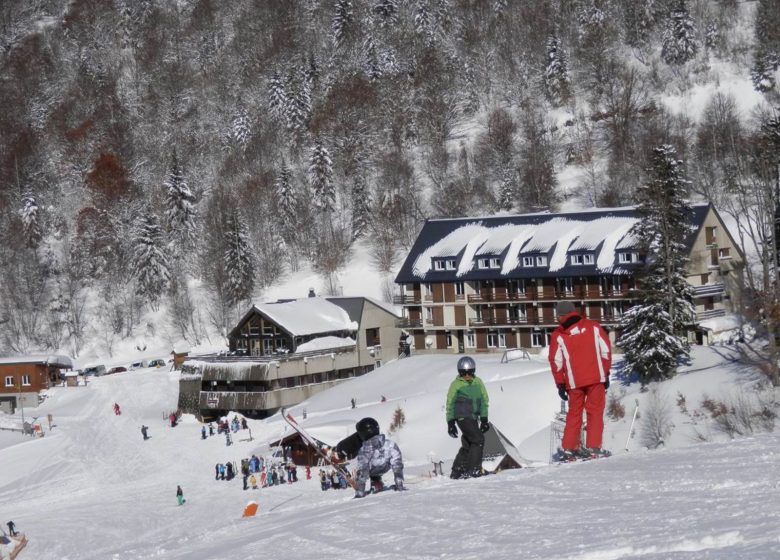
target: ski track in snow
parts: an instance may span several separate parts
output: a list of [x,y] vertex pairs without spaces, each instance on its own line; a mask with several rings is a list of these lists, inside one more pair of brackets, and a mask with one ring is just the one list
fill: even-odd
[[[320,491],[316,468],[312,468],[312,480],[255,491],[242,491],[240,475],[230,482],[214,480],[214,464],[248,457],[264,439],[278,431],[280,420],[250,421],[255,442],[244,441],[245,431],[234,435],[234,446],[226,447],[223,435],[200,439],[200,424],[186,416],[176,428],[168,427],[164,414],[176,407],[178,375],[161,370],[139,370],[96,379],[87,387],[54,389],[35,415],[53,414],[56,428],[41,439],[29,440],[0,449],[0,522],[13,519],[30,540],[19,560],[232,560],[254,557],[297,560],[337,557],[341,560],[389,559],[594,560],[643,559],[767,560],[780,558],[780,433],[764,434],[731,442],[619,454],[609,459],[509,471],[469,481],[422,477],[420,469],[407,469],[408,491],[383,493],[354,501],[352,490]],[[437,394],[421,395],[413,388],[400,400],[418,438],[402,430],[397,441],[411,450],[407,464],[426,464],[423,450],[436,445],[414,440],[430,436],[423,425],[435,424],[435,432],[454,454],[458,445],[444,434],[439,389],[430,377],[426,383]],[[334,405],[357,393],[360,403],[388,388],[378,373],[347,383],[339,395],[312,400],[307,406],[315,425],[327,425],[331,409],[332,423],[349,425],[343,415],[390,414],[394,408],[365,403],[363,410],[340,409]],[[534,375],[496,376],[486,372],[493,405],[507,408],[525,392],[551,380]],[[250,499],[261,505],[255,518],[241,519],[241,511]],[[175,485],[181,484],[187,503],[180,508],[175,503]],[[142,423],[150,427],[151,440],[144,442],[140,432]],[[114,416],[112,406],[115,401],[122,406],[122,416]],[[523,427],[503,422],[510,434]]]

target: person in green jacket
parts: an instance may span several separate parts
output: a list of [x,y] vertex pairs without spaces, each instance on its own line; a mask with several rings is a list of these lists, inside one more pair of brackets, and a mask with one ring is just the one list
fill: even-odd
[[488,413],[488,396],[483,382],[475,375],[476,365],[472,357],[464,356],[457,363],[458,376],[452,381],[448,391],[446,405],[446,415],[449,436],[458,438],[458,427],[461,432],[461,447],[453,463],[450,477],[454,479],[477,477],[482,475],[482,462],[484,442],[484,433],[489,430]]

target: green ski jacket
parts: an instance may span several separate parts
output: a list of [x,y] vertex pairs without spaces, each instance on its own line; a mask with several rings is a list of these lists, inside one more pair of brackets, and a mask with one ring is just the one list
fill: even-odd
[[458,375],[452,382],[448,391],[446,403],[446,417],[447,421],[468,417],[487,417],[489,400],[485,386],[479,377],[473,377],[472,381],[467,381]]

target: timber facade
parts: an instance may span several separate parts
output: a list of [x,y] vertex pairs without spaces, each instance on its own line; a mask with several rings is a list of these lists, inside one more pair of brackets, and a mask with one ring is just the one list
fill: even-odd
[[37,356],[0,358],[0,410],[5,412],[12,413],[19,407],[37,407],[39,403],[38,395],[40,391],[47,389],[59,382],[59,369],[73,369],[73,362],[68,356],[54,356]]

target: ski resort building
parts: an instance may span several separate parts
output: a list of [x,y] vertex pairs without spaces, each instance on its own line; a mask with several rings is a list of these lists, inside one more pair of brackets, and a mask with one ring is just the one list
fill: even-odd
[[281,408],[294,405],[346,379],[361,375],[398,356],[399,330],[395,324],[400,318],[391,307],[371,298],[359,297],[310,297],[301,299],[255,304],[245,314],[228,336],[230,352],[225,355],[203,356],[187,359],[182,366],[179,404],[183,410],[205,417],[216,417],[228,411],[239,411],[251,417],[265,417]]
[[37,407],[39,403],[39,392],[50,387],[58,382],[60,370],[69,370],[73,368],[73,363],[70,357],[58,355],[48,356],[29,356],[7,357],[0,358],[0,410],[12,414],[16,408],[25,407]]
[[[506,216],[427,220],[395,279],[400,291],[393,301],[403,307],[403,317],[397,324],[411,335],[415,351],[454,352],[502,352],[513,347],[538,352],[545,348],[558,322],[556,303],[568,299],[589,318],[602,322],[615,341],[615,329],[622,314],[639,299],[634,275],[642,268],[644,256],[630,231],[639,218],[635,208],[598,209],[568,213],[546,213]],[[694,292],[695,316],[690,318],[689,338],[694,342],[705,343],[711,330],[706,322],[723,316],[737,306],[744,258],[714,207],[704,204],[692,206],[691,232],[685,240],[690,261],[685,275]]]

